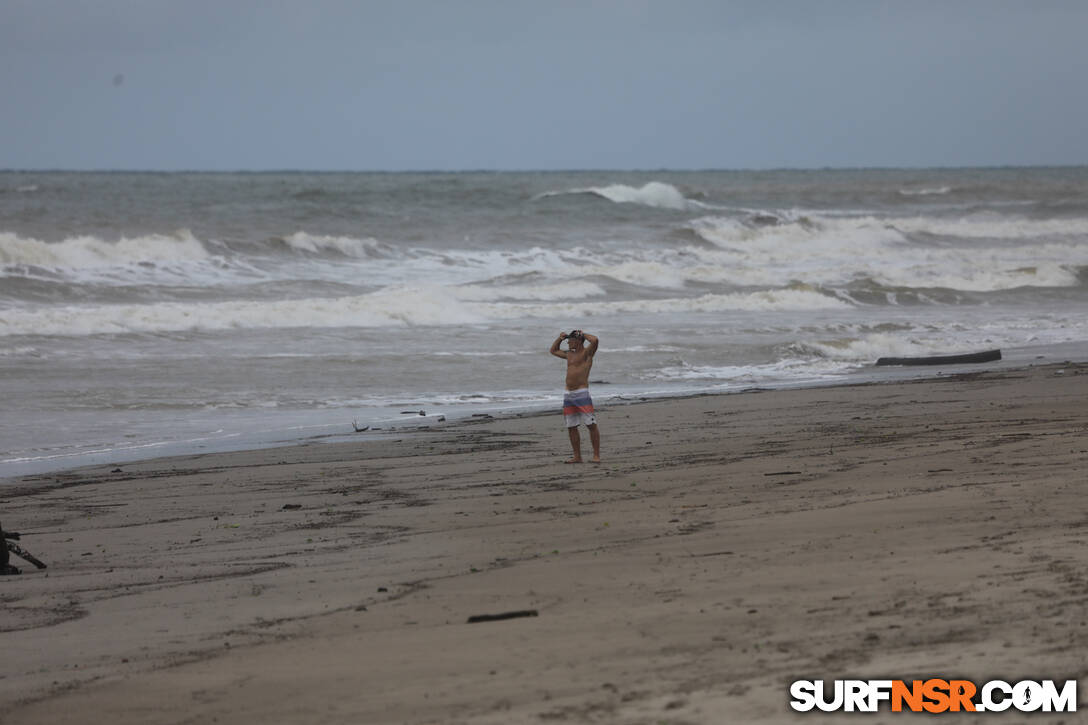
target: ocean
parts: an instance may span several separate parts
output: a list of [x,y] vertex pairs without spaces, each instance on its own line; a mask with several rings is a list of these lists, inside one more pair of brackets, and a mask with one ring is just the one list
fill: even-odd
[[[581,327],[602,340],[590,383],[598,406],[649,397],[864,380],[918,372],[872,367],[876,358],[1002,349],[1006,365],[1088,357],[1088,167],[906,170],[376,173],[0,173],[0,477],[172,454],[359,439],[472,416],[559,408],[564,365],[547,351],[559,332]],[[557,448],[566,445],[557,411]],[[601,425],[607,454],[607,416]]]

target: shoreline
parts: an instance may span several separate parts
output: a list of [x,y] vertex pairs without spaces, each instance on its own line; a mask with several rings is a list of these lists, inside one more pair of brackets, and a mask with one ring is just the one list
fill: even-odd
[[[51,568],[0,580],[8,621],[1,634],[12,665],[0,679],[0,722],[78,722],[86,711],[113,722],[258,721],[410,722],[669,721],[792,722],[785,683],[793,679],[957,674],[979,682],[992,677],[1080,679],[1088,677],[1088,547],[1084,547],[1088,362],[963,371],[895,381],[712,394],[601,406],[604,463],[563,466],[568,444],[557,414],[543,412],[462,422],[372,440],[185,455],[22,477],[2,484],[3,525],[25,534],[22,544]],[[531,610],[539,616],[469,625],[467,617]]]
[[[149,443],[127,448],[106,448],[86,453],[53,455],[34,458],[16,458],[0,461],[0,488],[12,481],[31,476],[54,474],[103,466],[119,466],[158,459],[282,448],[301,445],[350,443],[396,435],[427,427],[447,428],[487,416],[500,419],[549,414],[555,410],[548,404],[496,404],[476,413],[473,406],[459,407],[424,405],[431,413],[422,421],[411,425],[413,419],[383,411],[374,418],[361,421],[372,429],[367,433],[352,431],[353,423],[348,421],[349,409],[344,409],[344,422],[320,423],[311,418],[302,426],[289,425],[289,417],[277,427],[263,431],[230,433],[217,437],[204,436],[194,439]],[[862,367],[828,377],[795,381],[781,380],[762,383],[730,383],[644,392],[625,389],[632,386],[599,381],[590,383],[603,406],[714,395],[733,395],[753,391],[803,389],[860,385],[934,378],[966,372],[1010,370],[1039,365],[1066,363],[1076,359],[1088,359],[1088,343],[1063,343],[1003,350],[1005,357],[1000,361],[975,364],[944,366]],[[301,429],[312,429],[313,433],[301,435]],[[624,389],[610,395],[608,389]],[[314,411],[303,411],[309,419]]]

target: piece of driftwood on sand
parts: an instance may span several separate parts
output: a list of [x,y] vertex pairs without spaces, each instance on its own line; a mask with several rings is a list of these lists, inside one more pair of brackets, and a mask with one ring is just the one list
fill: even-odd
[[939,365],[981,363],[1001,360],[1001,353],[999,349],[995,349],[975,353],[918,357],[881,357],[876,361],[875,366],[884,366],[903,365],[908,366]]

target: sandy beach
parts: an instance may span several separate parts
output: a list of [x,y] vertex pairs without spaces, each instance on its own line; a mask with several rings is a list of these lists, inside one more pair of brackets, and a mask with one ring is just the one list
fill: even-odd
[[[569,449],[560,414],[474,421],[439,429],[391,434],[384,440],[162,459],[5,481],[0,487],[0,522],[49,567],[0,579],[0,721],[7,723],[660,723],[893,722],[904,715],[798,715],[789,709],[789,683],[797,679],[962,677],[970,680],[1079,679],[1082,700],[1088,680],[1088,364],[1071,363],[997,372],[945,373],[925,381],[741,393],[610,406],[599,411],[604,461],[601,465],[562,465]],[[1033,714],[1032,723],[1076,723],[1081,714]],[[470,616],[512,613],[535,614],[469,624]],[[990,718],[1014,723],[1025,716],[1008,713]]]

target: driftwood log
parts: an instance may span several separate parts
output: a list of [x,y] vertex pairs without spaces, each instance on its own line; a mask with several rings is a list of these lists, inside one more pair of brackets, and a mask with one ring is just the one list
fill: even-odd
[[1001,360],[1001,353],[999,349],[995,349],[981,352],[964,354],[917,357],[881,357],[875,362],[876,366],[884,366],[901,365],[908,366],[964,364],[990,362]]
[[485,614],[470,616],[466,623],[475,623],[500,621],[517,618],[528,617],[538,617],[538,610],[520,610],[493,614]]

